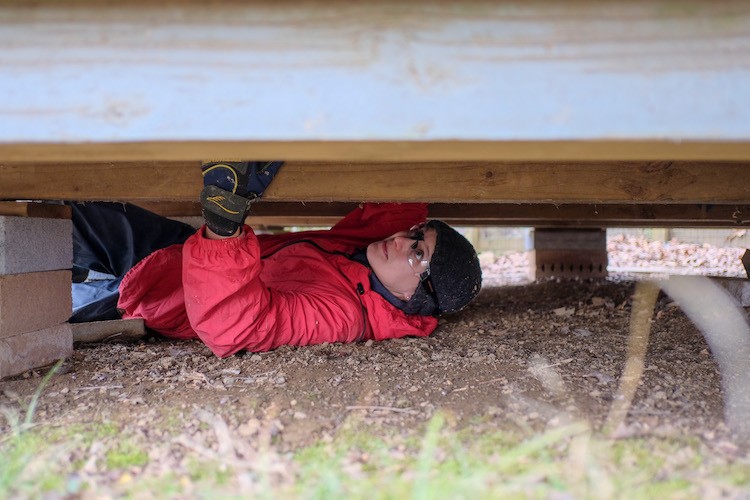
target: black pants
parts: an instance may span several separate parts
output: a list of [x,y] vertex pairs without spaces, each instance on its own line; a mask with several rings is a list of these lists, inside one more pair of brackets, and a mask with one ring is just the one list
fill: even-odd
[[178,243],[182,243],[195,232],[194,228],[186,224],[168,219],[130,204],[103,202],[66,202],[72,209],[73,235],[73,270],[74,282],[72,287],[73,307],[71,322],[80,322],[115,319],[119,317],[116,307],[119,296],[119,285],[123,277],[135,264],[154,251]]

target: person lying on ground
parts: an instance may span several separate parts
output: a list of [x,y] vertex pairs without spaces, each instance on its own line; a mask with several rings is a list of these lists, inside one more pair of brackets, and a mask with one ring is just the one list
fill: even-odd
[[[74,204],[74,259],[77,267],[111,274],[111,281],[96,285],[102,294],[74,291],[74,321],[116,318],[143,318],[147,327],[168,338],[200,338],[219,358],[243,351],[267,351],[283,345],[307,345],[328,342],[348,342],[430,335],[437,326],[438,316],[461,310],[479,293],[482,273],[474,247],[459,233],[442,221],[428,220],[426,204],[363,203],[330,229],[278,234],[257,234],[243,222],[254,200],[260,197],[283,162],[216,162],[203,164],[204,189],[201,194],[204,224],[198,231],[130,205],[96,203]],[[76,284],[85,289],[92,281]],[[112,237],[101,236],[109,230]]]

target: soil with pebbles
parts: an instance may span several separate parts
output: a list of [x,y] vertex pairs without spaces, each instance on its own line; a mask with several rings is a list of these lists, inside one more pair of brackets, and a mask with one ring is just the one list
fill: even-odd
[[[69,424],[111,422],[149,448],[149,469],[178,470],[186,453],[215,454],[227,440],[250,442],[265,436],[279,454],[322,440],[330,440],[352,417],[372,432],[406,432],[419,427],[439,410],[458,428],[539,431],[572,420],[586,420],[596,427],[601,426],[610,410],[625,364],[635,282],[614,272],[607,280],[527,283],[525,253],[495,258],[484,254],[485,286],[477,300],[460,313],[442,319],[436,332],[428,338],[282,348],[266,353],[245,353],[221,360],[198,341],[168,341],[153,337],[135,343],[77,345],[73,355],[45,388],[34,419],[43,425],[62,426]],[[730,453],[741,453],[724,423],[721,375],[702,335],[671,299],[662,294],[657,301],[643,376],[622,431],[630,435],[693,436]],[[611,242],[611,262],[628,262],[629,255],[639,254],[638,263],[651,262],[656,270],[672,264],[668,249],[635,239]],[[42,369],[0,383],[0,407],[23,408],[39,385]],[[739,250],[703,249],[700,266],[719,261],[725,275],[740,275]],[[0,435],[8,431],[8,424],[0,417]],[[647,258],[650,250],[659,258]]]

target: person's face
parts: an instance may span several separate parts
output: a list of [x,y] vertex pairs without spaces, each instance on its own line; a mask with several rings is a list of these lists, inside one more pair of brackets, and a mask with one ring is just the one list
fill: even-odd
[[373,270],[380,281],[391,293],[402,300],[408,301],[415,292],[420,282],[420,275],[427,271],[436,245],[436,231],[431,228],[421,228],[399,232],[384,240],[372,243],[366,249],[367,258]]

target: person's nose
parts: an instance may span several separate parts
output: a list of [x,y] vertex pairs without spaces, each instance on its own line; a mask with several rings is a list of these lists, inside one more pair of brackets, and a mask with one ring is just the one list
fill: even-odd
[[404,234],[404,235],[397,236],[394,240],[396,249],[399,253],[405,253],[412,242],[413,241]]

